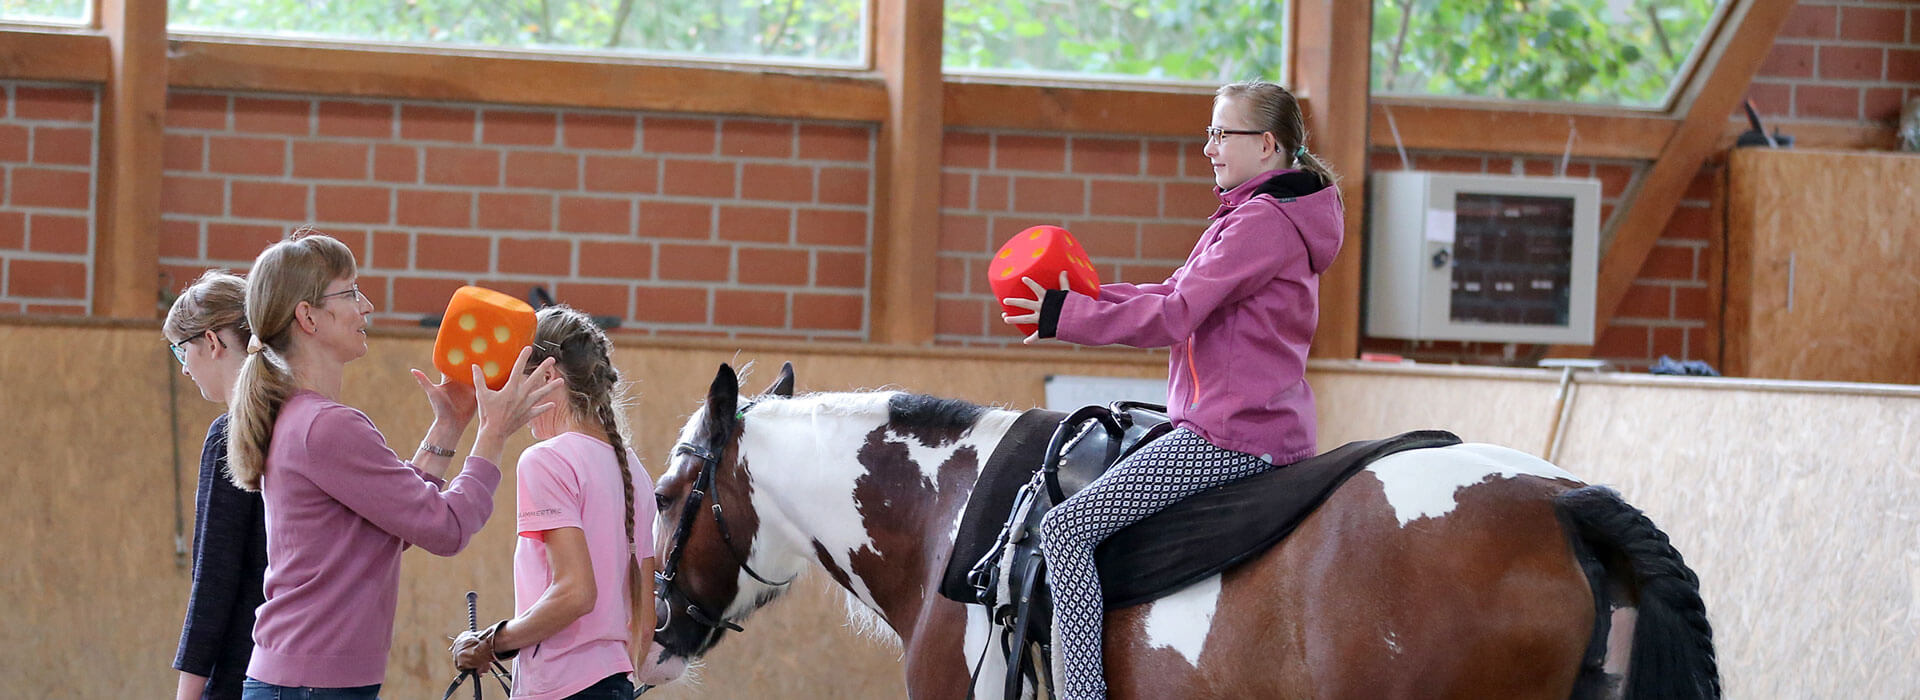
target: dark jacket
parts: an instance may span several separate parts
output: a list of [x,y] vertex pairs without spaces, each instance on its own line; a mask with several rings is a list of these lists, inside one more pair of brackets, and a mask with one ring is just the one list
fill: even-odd
[[251,635],[257,607],[264,601],[262,582],[267,563],[264,508],[260,495],[238,489],[226,475],[228,415],[219,416],[210,427],[203,449],[198,480],[195,521],[193,583],[173,668],[209,678],[203,697],[212,700],[239,699],[253,643]]

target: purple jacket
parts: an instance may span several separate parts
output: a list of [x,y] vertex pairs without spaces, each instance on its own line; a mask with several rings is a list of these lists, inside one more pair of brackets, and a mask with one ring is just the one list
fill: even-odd
[[1052,319],[1056,338],[1084,345],[1119,344],[1142,348],[1171,347],[1167,404],[1174,426],[1189,428],[1219,447],[1257,456],[1273,464],[1288,464],[1316,453],[1316,419],[1312,392],[1304,378],[1305,362],[1317,322],[1319,278],[1338,254],[1344,231],[1343,209],[1336,188],[1322,186],[1316,177],[1296,170],[1274,170],[1257,176],[1230,190],[1218,192],[1222,204],[1183,265],[1161,284],[1103,284],[1098,298],[1058,292],[1049,295],[1048,306],[1058,303],[1057,320],[1042,312],[1042,334]]

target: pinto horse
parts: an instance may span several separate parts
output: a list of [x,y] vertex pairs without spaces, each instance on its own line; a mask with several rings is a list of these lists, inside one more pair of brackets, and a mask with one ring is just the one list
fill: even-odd
[[[1392,454],[1352,477],[1280,544],[1224,572],[1152,602],[1107,613],[1103,662],[1112,698],[1712,698],[1720,693],[1710,631],[1694,574],[1651,521],[1609,489],[1588,486],[1548,462],[1499,446],[1465,444]],[[664,552],[656,664],[677,667],[701,656],[810,567],[824,569],[847,594],[850,613],[874,616],[900,643],[910,698],[1002,698],[1005,663],[988,610],[943,599],[936,591],[977,473],[1019,413],[892,391],[795,395],[790,364],[766,393],[742,403],[735,373],[722,364],[703,407],[687,420],[656,493],[662,520],[657,551]],[[1029,682],[1022,697],[1045,692]]]

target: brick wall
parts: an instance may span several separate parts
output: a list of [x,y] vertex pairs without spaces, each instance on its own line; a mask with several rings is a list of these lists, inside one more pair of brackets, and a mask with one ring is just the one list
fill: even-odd
[[1920,96],[1920,5],[1910,0],[1808,0],[1795,7],[1747,94],[1764,115],[1828,121],[1892,123],[1906,100]]
[[84,315],[91,303],[93,218],[97,89],[91,87],[0,81],[0,312],[17,312]]
[[408,325],[441,311],[455,286],[474,283],[524,295],[532,285],[545,285],[560,300],[597,314],[622,317],[630,334],[861,340],[868,332],[864,290],[868,283],[875,130],[872,126],[759,119],[178,91],[169,96],[165,140],[161,263],[175,289],[208,265],[244,269],[259,251],[294,226],[309,223],[353,247],[379,323]]

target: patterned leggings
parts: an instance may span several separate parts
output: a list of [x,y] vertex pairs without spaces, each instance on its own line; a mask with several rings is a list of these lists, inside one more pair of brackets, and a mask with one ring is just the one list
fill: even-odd
[[1061,700],[1089,700],[1105,697],[1106,687],[1102,666],[1103,599],[1094,557],[1095,547],[1108,536],[1196,492],[1274,467],[1255,456],[1216,447],[1189,429],[1179,428],[1152,442],[1113,467],[1087,487],[1047,513],[1041,526],[1048,581],[1053,597],[1055,650],[1065,678],[1057,678]]

